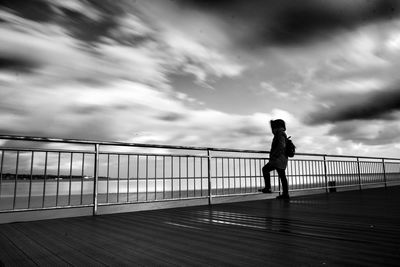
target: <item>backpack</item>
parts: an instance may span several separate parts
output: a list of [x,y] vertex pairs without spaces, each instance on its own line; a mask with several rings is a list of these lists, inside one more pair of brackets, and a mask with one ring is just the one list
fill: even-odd
[[285,155],[288,157],[294,157],[295,153],[296,146],[295,146],[290,138],[292,137],[290,135],[286,140],[286,144]]

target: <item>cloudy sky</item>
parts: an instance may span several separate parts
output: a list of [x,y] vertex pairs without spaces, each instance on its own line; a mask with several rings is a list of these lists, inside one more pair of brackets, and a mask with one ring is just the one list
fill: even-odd
[[255,149],[269,149],[271,138],[268,120],[281,118],[287,121],[287,134],[292,136],[299,152],[400,157],[400,79],[398,73],[400,66],[400,2],[395,0],[305,0],[301,1],[283,0],[215,0],[211,1],[199,0],[101,0],[2,0],[0,6],[0,134],[6,134],[167,144]]

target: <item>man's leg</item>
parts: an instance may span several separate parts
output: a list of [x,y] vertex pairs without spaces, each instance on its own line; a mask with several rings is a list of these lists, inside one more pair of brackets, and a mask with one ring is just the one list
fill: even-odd
[[283,196],[287,197],[289,196],[288,189],[288,183],[285,172],[285,169],[277,169],[278,175],[280,179],[282,186],[283,192]]
[[270,173],[270,171],[274,170],[274,169],[268,162],[262,169],[265,184],[265,188],[263,189],[263,193],[264,191],[266,192],[271,191]]

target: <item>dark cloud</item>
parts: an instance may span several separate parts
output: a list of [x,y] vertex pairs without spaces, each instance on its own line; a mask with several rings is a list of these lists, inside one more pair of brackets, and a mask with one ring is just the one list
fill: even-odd
[[86,18],[82,17],[82,19],[78,19],[72,20],[68,26],[70,30],[75,36],[77,38],[86,42],[95,42],[100,41],[101,37],[108,36],[109,31],[117,26],[117,24],[115,20],[111,18],[109,19],[103,19],[95,23],[91,21]]
[[228,130],[227,128],[226,131],[226,137],[229,138],[236,139],[238,138],[242,140],[250,138],[260,137],[264,138],[266,134],[268,134],[264,126],[256,125],[244,121],[235,125],[231,125]]
[[264,127],[256,125],[248,125],[244,127],[242,126],[237,129],[234,129],[233,132],[237,132],[239,135],[246,136],[250,136],[248,137],[255,136],[265,135],[266,131],[264,128]]
[[332,129],[327,134],[337,136],[344,140],[348,140],[352,141],[356,143],[360,143],[368,145],[380,145],[389,144],[400,141],[400,129],[398,126],[387,124],[374,125],[373,123],[366,124],[362,121],[353,120],[355,121],[350,121],[340,122],[334,125]]
[[398,86],[390,89],[375,91],[371,93],[363,95],[355,94],[349,94],[337,99],[335,105],[331,107],[318,110],[310,114],[307,122],[312,125],[319,124],[355,120],[370,120],[374,119],[391,120],[395,120],[394,112],[400,111],[400,88]]
[[73,113],[80,115],[91,115],[100,113],[104,112],[105,108],[99,105],[90,105],[86,106],[71,106],[70,109]]
[[[86,115],[93,115],[100,114],[100,115],[114,111],[126,111],[131,110],[132,106],[125,104],[105,105],[79,105],[73,104],[68,107],[68,109],[73,113],[71,114]],[[171,116],[176,114],[174,113],[165,115],[168,118],[167,116],[171,115]],[[176,116],[179,115],[177,113]],[[159,118],[163,118],[165,117],[161,117]]]
[[[0,135],[30,136],[43,137],[73,139],[100,140],[118,140],[121,133],[116,131],[112,127],[114,120],[109,116],[105,115],[99,117],[89,116],[91,117],[81,118],[74,123],[71,123],[65,115],[57,119],[49,118],[44,118],[43,121],[37,121],[31,122],[27,120],[24,125],[9,125],[6,127],[0,128]],[[42,126],[46,124],[46,127]]]
[[[60,8],[63,12],[63,20],[61,20],[66,28],[70,30],[74,35],[75,37],[87,42],[96,42],[102,37],[109,36],[110,31],[118,26],[118,22],[117,21],[120,16],[125,13],[122,5],[122,1],[118,3],[114,1],[87,1],[88,6],[92,11],[89,10],[81,12],[64,8]],[[92,19],[86,12],[96,12],[97,16],[96,20]]]
[[10,101],[7,101],[7,98],[4,102],[3,98],[1,101],[0,99],[0,114],[11,114],[20,116],[24,116],[29,115],[30,112],[26,110],[25,110],[20,106],[13,104],[15,103],[10,103]]
[[185,119],[185,115],[183,114],[178,113],[174,112],[166,112],[168,113],[158,116],[157,118],[163,121],[170,122],[174,122],[179,121]]
[[0,0],[0,7],[2,7],[10,10],[24,18],[36,21],[43,22],[47,22],[53,19],[55,13],[48,1],[34,0],[28,0],[30,1],[22,0]]
[[[69,31],[72,35],[81,40],[88,42],[94,42],[99,40],[104,36],[109,36],[110,31],[119,25],[117,21],[126,11],[124,9],[125,4],[124,1],[110,1],[106,0],[102,1],[81,1],[85,8],[84,10],[72,9],[66,7],[50,1],[32,0],[28,1],[20,0],[0,0],[0,8],[3,7],[15,14],[27,19],[39,22],[49,22],[60,25]],[[94,13],[94,15],[90,17],[90,13]]]
[[39,64],[35,62],[31,61],[27,59],[13,58],[0,55],[0,70],[4,70],[11,71],[28,73],[33,71],[35,68],[39,67]]
[[380,0],[338,1],[306,0],[302,1],[282,0],[262,0],[246,1],[234,0],[230,1],[224,0],[207,1],[199,0],[183,0],[179,3],[185,7],[199,8],[207,12],[213,13],[224,19],[229,27],[235,31],[240,31],[240,36],[244,42],[250,45],[263,45],[267,44],[278,45],[296,45],[328,37],[338,31],[351,29],[364,24],[381,20],[390,19],[400,14],[400,2],[395,0]]

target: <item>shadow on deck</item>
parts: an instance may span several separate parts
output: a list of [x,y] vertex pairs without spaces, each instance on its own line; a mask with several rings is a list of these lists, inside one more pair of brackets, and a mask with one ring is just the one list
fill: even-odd
[[205,206],[158,210],[119,214],[18,223],[0,225],[0,261],[5,266],[47,265],[52,266],[72,265],[77,266],[127,265],[198,266],[220,266],[224,265],[237,266],[352,266],[356,265],[369,266],[384,266],[397,265],[400,261],[400,187],[383,188],[294,197],[288,202],[272,199]]

